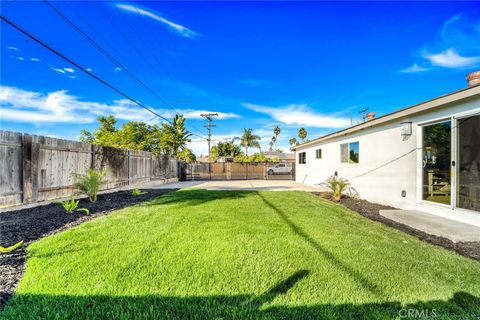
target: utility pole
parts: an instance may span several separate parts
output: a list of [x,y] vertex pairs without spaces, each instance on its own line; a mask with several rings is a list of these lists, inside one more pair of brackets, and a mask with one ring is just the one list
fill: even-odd
[[217,117],[218,115],[218,113],[208,113],[204,114],[201,114],[201,117],[203,117],[207,119],[208,120],[208,124],[203,127],[206,127],[208,130],[208,140],[207,138],[208,144],[208,159],[209,169],[210,181],[211,179],[211,128],[216,126],[212,124],[212,117]]

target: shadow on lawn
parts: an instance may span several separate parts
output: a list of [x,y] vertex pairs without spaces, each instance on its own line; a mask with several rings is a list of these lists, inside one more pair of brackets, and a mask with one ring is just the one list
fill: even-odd
[[373,294],[380,297],[384,295],[381,289],[358,272],[342,262],[332,253],[311,237],[292,221],[285,212],[265,198],[261,193],[256,193],[263,201],[267,205],[276,212],[281,219],[285,222],[294,233],[300,237],[319,253],[329,262],[355,280],[364,288]]
[[163,197],[158,198],[151,202],[144,204],[146,206],[155,206],[169,204],[182,204],[182,206],[194,206],[201,205],[208,202],[219,200],[230,199],[234,200],[235,199],[243,198],[248,195],[253,193],[253,191],[237,190],[216,190],[194,189],[186,189],[184,190],[179,190],[179,191],[164,195]]
[[245,294],[229,296],[225,295],[181,297],[157,296],[143,296],[121,297],[104,296],[26,295],[17,295],[13,298],[0,315],[0,319],[127,319],[366,319],[395,319],[406,318],[407,313],[416,314],[413,318],[432,319],[478,319],[480,315],[480,299],[464,292],[456,292],[449,301],[435,300],[402,305],[399,301],[389,302],[358,304],[322,304],[303,306],[286,306],[278,305],[262,307],[263,303],[271,301],[280,294],[285,293],[281,290],[277,292],[271,291],[259,297]]

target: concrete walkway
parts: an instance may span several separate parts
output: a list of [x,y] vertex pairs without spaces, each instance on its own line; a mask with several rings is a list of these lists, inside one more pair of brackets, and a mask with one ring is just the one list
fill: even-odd
[[387,218],[425,232],[434,235],[450,239],[454,242],[473,241],[480,241],[480,228],[472,225],[466,224],[434,215],[433,215],[419,211],[411,210],[380,210],[380,215],[381,215]]
[[302,184],[289,180],[226,180],[217,181],[185,181],[166,184],[155,186],[155,188],[189,188],[191,187],[210,190],[257,190],[280,191],[295,191],[295,190],[311,192],[316,191],[322,191],[321,187]]

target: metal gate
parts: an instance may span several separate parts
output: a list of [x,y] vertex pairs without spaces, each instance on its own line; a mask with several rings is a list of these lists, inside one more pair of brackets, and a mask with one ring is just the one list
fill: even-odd
[[251,179],[264,180],[294,180],[294,162],[272,163],[236,163],[232,162],[216,163],[194,162],[187,165],[186,176],[187,180],[247,180]]

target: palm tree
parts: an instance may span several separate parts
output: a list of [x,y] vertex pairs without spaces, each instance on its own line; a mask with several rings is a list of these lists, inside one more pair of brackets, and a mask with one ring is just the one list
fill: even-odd
[[276,150],[276,144],[277,138],[276,136],[272,136],[271,141],[271,145],[272,151],[275,150]]
[[246,129],[245,127],[243,135],[240,137],[235,137],[234,140],[240,140],[240,144],[245,148],[245,155],[248,156],[248,148],[253,147],[260,149],[260,145],[259,140],[261,140],[261,138],[257,135],[252,134],[252,129]]
[[302,144],[307,136],[307,132],[306,129],[302,127],[302,128],[299,129],[298,135],[301,140]]
[[273,129],[275,139],[274,141],[272,137],[272,139],[274,142],[275,149],[277,149],[276,146],[276,142],[278,139],[279,134],[280,136],[281,131],[280,127],[277,125],[274,129],[274,131]]
[[293,138],[289,139],[289,143],[291,147],[292,147],[298,144],[297,140],[294,136]]

